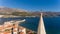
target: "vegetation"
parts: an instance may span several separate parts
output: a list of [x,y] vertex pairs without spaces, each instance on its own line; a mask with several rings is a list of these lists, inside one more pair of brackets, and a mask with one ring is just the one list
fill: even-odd
[[21,16],[34,16],[30,13],[26,12],[13,12],[12,15]]

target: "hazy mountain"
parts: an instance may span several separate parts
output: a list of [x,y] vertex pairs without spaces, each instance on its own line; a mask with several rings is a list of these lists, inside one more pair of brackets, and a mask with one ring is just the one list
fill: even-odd
[[25,12],[25,10],[19,9],[12,8],[4,7],[0,6],[0,13],[8,13],[9,14],[13,12]]
[[[8,14],[15,15],[24,16],[28,16],[26,15],[31,16],[40,16],[41,11],[31,11],[31,12],[26,10],[13,8],[4,7],[0,6],[0,14],[5,14],[3,15],[7,14],[8,16]],[[43,16],[60,16],[60,12],[52,12],[48,11],[50,12],[46,11],[48,12],[42,12],[43,14]]]

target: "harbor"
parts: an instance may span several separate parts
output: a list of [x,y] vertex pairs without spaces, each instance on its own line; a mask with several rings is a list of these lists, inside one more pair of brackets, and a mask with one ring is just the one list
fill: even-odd
[[19,27],[19,23],[24,22],[25,22],[25,18],[24,20],[20,20],[18,21],[16,20],[12,21],[14,20],[5,22],[4,23],[3,25],[0,25],[0,34],[46,34],[44,27],[42,16],[42,13],[41,13],[39,26],[38,28],[38,32],[36,32],[36,33],[31,30],[27,31],[29,30],[25,30],[27,29],[20,26]]
[[21,20],[14,20],[5,22],[1,25],[0,26],[0,34],[24,34],[35,33],[33,31],[28,29],[21,26],[19,26],[19,24],[26,21],[25,19]]
[[0,34],[60,34],[60,0],[0,0]]
[[[23,27],[23,28],[26,28],[26,30],[28,30],[27,32],[31,32],[31,31],[34,32],[34,31],[37,32],[37,29],[38,29],[38,23],[39,23],[40,17],[35,17],[35,18],[21,18],[20,16],[19,18],[0,18],[0,24],[1,26],[0,27],[6,22],[10,22],[10,21],[19,21],[20,20],[20,21],[23,20],[24,22],[20,23],[19,26]],[[56,34],[56,33],[59,33],[60,30],[60,27],[59,26],[60,26],[60,23],[59,22],[60,22],[60,17],[43,17],[44,25],[45,25],[45,30],[47,34]],[[21,20],[20,20],[21,19]],[[28,25],[28,26],[27,25]],[[3,29],[3,28],[2,28]]]

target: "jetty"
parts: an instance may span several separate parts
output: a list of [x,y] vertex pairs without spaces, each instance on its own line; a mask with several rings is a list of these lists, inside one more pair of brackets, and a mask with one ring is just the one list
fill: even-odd
[[38,31],[37,34],[46,34],[44,23],[42,15],[42,12],[40,18],[40,19],[38,27]]

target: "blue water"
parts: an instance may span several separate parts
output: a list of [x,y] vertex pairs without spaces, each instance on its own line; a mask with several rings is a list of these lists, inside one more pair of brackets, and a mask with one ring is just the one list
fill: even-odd
[[[47,34],[60,34],[60,17],[44,17],[44,21],[45,27]],[[26,21],[20,24],[19,25],[27,28],[33,30],[37,32],[38,25],[40,17],[39,19],[39,17],[33,18],[23,18],[25,17],[21,18],[20,17],[18,18],[0,18],[0,24],[3,24],[3,22],[13,20],[26,19]]]

